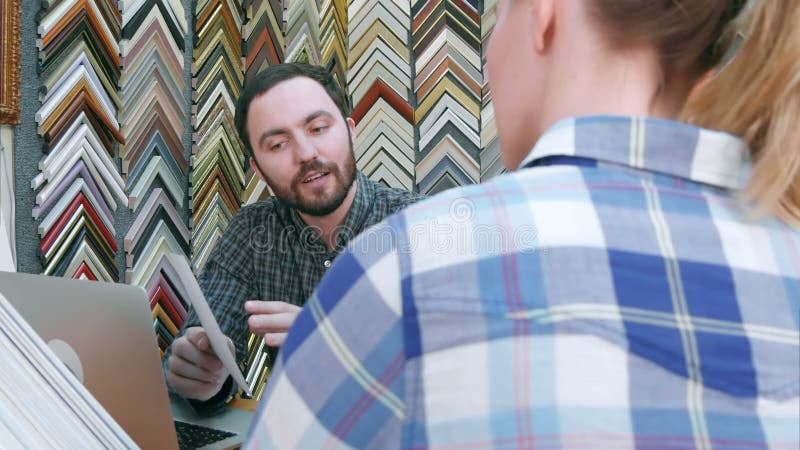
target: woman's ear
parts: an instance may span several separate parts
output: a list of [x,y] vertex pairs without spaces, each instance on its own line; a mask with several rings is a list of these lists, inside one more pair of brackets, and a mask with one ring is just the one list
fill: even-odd
[[715,74],[716,69],[712,69],[702,74],[698,79],[692,87],[687,97],[687,102],[692,100],[713,78]]

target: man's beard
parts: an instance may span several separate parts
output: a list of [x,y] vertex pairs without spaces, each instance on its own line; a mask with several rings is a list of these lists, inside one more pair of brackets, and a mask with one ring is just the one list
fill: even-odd
[[[342,204],[354,182],[356,177],[355,160],[351,142],[349,155],[344,164],[342,171],[334,162],[324,163],[316,159],[303,165],[298,174],[291,182],[289,186],[281,186],[274,182],[261,168],[256,160],[257,166],[267,184],[273,191],[277,199],[289,207],[295,209],[301,213],[316,217],[326,216],[334,211]],[[333,191],[315,195],[311,198],[304,197],[300,190],[303,181],[311,171],[323,171],[328,172],[327,176],[332,177],[335,183]]]

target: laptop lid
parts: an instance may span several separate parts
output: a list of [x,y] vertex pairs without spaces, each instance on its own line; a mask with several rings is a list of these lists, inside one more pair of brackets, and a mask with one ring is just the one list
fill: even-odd
[[99,402],[141,448],[178,448],[165,382],[161,370],[160,359],[146,294],[143,289],[134,286],[18,273],[0,272],[0,291],[30,325],[67,364]]

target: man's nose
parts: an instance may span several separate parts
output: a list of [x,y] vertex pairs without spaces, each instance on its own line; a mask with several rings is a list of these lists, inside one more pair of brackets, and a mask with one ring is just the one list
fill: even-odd
[[305,162],[310,161],[317,158],[319,155],[316,145],[313,141],[306,136],[302,136],[297,139],[297,144],[296,149],[297,157],[300,162]]

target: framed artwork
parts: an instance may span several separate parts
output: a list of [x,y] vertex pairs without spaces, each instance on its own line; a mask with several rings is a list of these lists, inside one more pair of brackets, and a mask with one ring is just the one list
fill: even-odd
[[0,124],[19,124],[20,70],[20,41],[21,31],[20,27],[21,15],[21,0],[0,0]]

